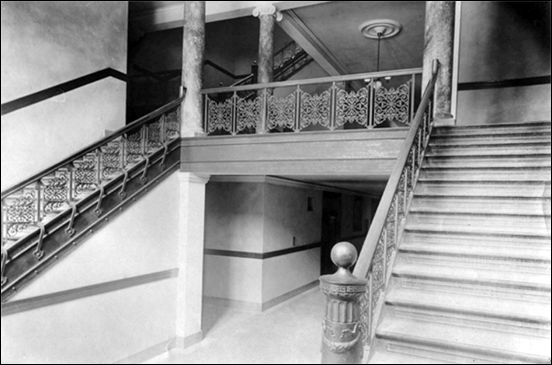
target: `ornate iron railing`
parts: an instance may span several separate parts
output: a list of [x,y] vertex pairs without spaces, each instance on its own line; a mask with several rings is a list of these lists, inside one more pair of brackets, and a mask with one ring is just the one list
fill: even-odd
[[367,290],[361,303],[363,331],[365,346],[369,349],[374,335],[383,302],[386,286],[389,279],[393,260],[397,251],[407,213],[433,125],[433,100],[435,84],[440,64],[435,60],[433,66],[433,75],[425,90],[417,111],[386,186],[363,246],[354,270],[354,275],[359,278],[367,278]]
[[178,152],[180,136],[180,104],[183,98],[179,98],[122,128],[104,139],[85,148],[52,167],[2,192],[1,197],[2,248],[1,267],[2,302],[6,301],[11,293],[48,263],[55,260],[68,247],[75,244],[79,238],[128,202],[135,200],[137,195],[146,190],[162,176],[178,168],[180,157]]
[[204,89],[204,129],[208,135],[286,132],[403,126],[409,125],[414,113],[417,91],[418,77],[421,73],[421,69],[402,70],[310,79],[297,81],[285,81],[262,84]]

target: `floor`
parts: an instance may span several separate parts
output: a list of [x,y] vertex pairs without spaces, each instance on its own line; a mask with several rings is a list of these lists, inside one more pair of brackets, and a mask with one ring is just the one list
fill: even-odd
[[239,310],[209,303],[204,304],[203,322],[204,326],[204,338],[201,342],[186,349],[176,349],[154,358],[147,362],[151,364],[164,363],[276,363],[320,363],[321,327],[324,299],[318,287],[316,287],[262,313]]

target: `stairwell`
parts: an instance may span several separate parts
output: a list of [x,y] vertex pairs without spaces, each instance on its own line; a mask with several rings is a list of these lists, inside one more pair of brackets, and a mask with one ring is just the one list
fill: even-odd
[[393,267],[384,305],[376,331],[370,363],[550,363],[551,303],[550,265],[551,261],[550,232],[551,129],[549,121],[512,125],[453,127],[441,127],[433,130],[407,217],[399,250]]

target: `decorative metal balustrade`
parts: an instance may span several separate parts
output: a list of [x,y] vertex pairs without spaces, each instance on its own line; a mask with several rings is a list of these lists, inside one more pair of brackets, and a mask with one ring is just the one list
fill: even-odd
[[403,70],[311,79],[298,81],[286,81],[261,84],[206,89],[202,91],[204,95],[204,128],[207,135],[289,132],[406,126],[410,124],[414,114],[414,106],[419,94],[417,87],[421,69],[409,69]]
[[363,338],[365,346],[369,350],[375,331],[380,311],[383,304],[386,286],[389,279],[392,265],[402,234],[404,223],[431,132],[434,120],[432,104],[436,79],[440,64],[435,60],[433,67],[433,76],[427,87],[411,124],[409,132],[402,147],[379,204],[354,270],[354,275],[359,278],[367,279],[367,289],[361,302],[361,322],[363,329]]
[[135,200],[138,195],[146,191],[164,176],[178,168],[180,157],[180,104],[183,98],[179,98],[132,123],[48,169],[1,193],[2,252],[1,263],[2,302],[6,301],[15,290],[60,256],[68,248],[75,245],[87,233],[101,223],[107,221],[111,215],[121,210],[124,205]]

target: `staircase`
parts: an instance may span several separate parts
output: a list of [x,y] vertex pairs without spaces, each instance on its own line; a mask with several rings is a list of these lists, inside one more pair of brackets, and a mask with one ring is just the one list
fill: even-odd
[[369,362],[377,363],[550,363],[551,305],[550,187],[551,159],[551,122],[537,122],[528,124],[435,128],[432,134],[405,223],[400,247],[393,267]]

